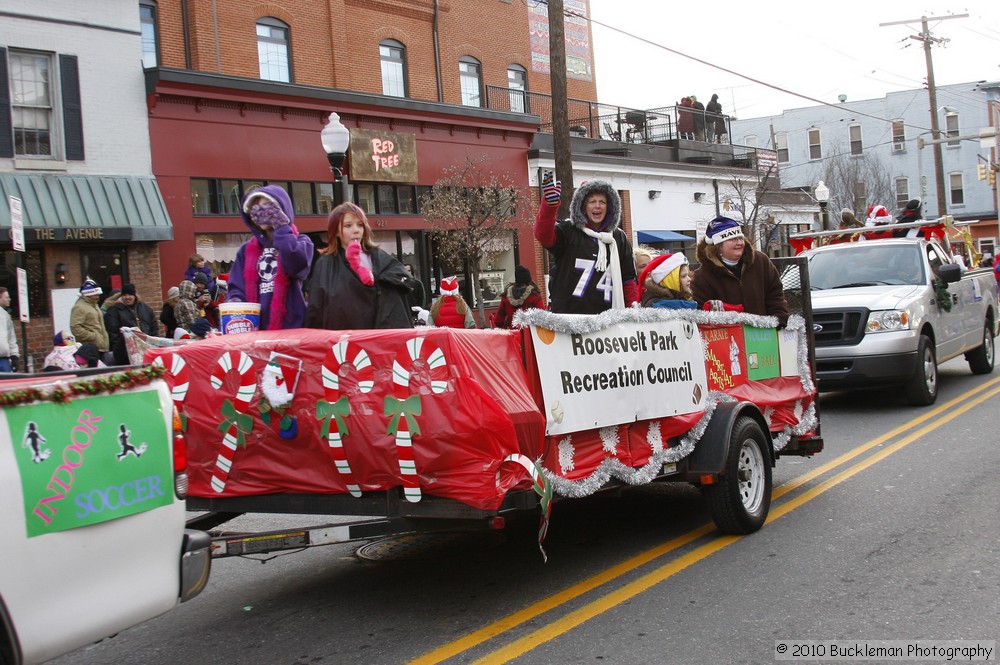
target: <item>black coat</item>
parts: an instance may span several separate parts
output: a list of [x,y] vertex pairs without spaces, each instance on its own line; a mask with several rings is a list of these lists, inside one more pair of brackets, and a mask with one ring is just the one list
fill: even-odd
[[370,251],[374,281],[372,286],[365,285],[348,263],[343,251],[330,255],[322,255],[314,261],[308,283],[308,303],[304,327],[333,330],[413,328],[413,315],[409,303],[410,286],[415,280],[397,259],[379,248]]
[[125,365],[130,364],[125,344],[124,336],[120,332],[120,327],[138,328],[146,334],[155,336],[159,335],[159,325],[156,315],[149,306],[137,298],[132,308],[120,300],[111,307],[105,315],[105,326],[108,332],[110,344],[110,349],[114,355],[115,363],[119,365]]
[[164,326],[166,330],[165,333],[168,338],[172,338],[175,330],[177,326],[177,322],[173,305],[168,302],[163,304],[160,315],[160,321]]

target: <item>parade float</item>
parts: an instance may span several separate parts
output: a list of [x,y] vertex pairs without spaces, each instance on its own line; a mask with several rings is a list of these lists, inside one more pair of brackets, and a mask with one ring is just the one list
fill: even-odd
[[339,331],[303,330],[242,333],[146,351],[145,361],[164,366],[188,444],[189,510],[201,511],[196,526],[210,528],[244,512],[358,516],[356,520],[265,534],[217,535],[216,557],[279,550],[421,530],[473,526],[500,528],[511,511],[540,510],[542,540],[555,502],[587,496],[611,488],[662,481],[688,482],[703,488],[717,526],[726,533],[749,533],[762,527],[770,503],[772,466],[782,454],[810,455],[822,449],[805,319],[796,314],[779,330],[776,319],[739,313],[629,309],[588,316],[561,315],[539,310],[518,313],[515,330],[459,330],[444,328]]

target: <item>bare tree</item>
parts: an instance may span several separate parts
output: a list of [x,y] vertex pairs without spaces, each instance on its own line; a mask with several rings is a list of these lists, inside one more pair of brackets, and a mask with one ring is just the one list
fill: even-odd
[[722,214],[739,222],[744,228],[744,232],[753,247],[761,251],[765,251],[766,245],[778,222],[770,209],[766,204],[767,193],[776,191],[778,187],[778,180],[772,177],[774,168],[772,164],[765,173],[757,172],[753,175],[747,175],[728,173],[717,176],[720,183],[719,194],[719,208]]
[[839,211],[844,208],[851,209],[860,220],[864,220],[867,214],[867,208],[873,204],[883,205],[889,210],[895,210],[895,195],[892,180],[887,169],[877,154],[869,151],[859,155],[852,155],[841,144],[834,146],[831,155],[823,160],[823,180],[830,190],[830,200],[829,207],[839,221]]
[[530,224],[530,198],[527,192],[517,187],[506,173],[496,173],[489,169],[489,157],[472,158],[467,156],[465,162],[448,167],[429,193],[424,196],[421,203],[421,212],[428,222],[437,247],[438,256],[444,263],[469,269],[471,276],[480,320],[486,325],[481,283],[482,266],[507,251],[514,232],[520,227]]

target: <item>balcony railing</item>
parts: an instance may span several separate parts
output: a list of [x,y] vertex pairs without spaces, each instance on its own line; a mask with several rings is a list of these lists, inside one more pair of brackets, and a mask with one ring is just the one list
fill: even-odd
[[[681,139],[728,143],[730,134],[730,117],[678,106],[670,106],[651,109],[638,109],[568,98],[567,109],[571,134],[626,143],[638,143],[663,144]],[[489,109],[535,114],[540,117],[539,132],[552,133],[552,104],[550,95],[510,89],[505,87],[488,85],[486,98]],[[680,126],[687,130],[689,126],[692,136],[681,135]],[[720,121],[725,132],[718,132]],[[687,119],[684,114],[691,114]]]

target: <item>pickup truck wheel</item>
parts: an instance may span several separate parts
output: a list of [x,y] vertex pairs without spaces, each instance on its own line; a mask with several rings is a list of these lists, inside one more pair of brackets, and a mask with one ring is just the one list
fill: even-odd
[[730,436],[729,449],[723,473],[715,484],[705,486],[705,496],[717,527],[722,533],[742,535],[757,531],[765,522],[770,506],[772,487],[772,472],[769,460],[767,437],[757,422],[749,417],[743,417],[736,422]]
[[921,335],[919,339],[917,358],[916,371],[911,381],[904,386],[906,398],[909,403],[916,406],[924,406],[932,404],[936,401],[938,390],[938,376],[935,352],[932,342],[926,335]]
[[983,334],[982,345],[967,353],[966,357],[972,373],[978,375],[991,373],[993,371],[995,359],[995,344],[991,325],[988,320],[984,327]]

